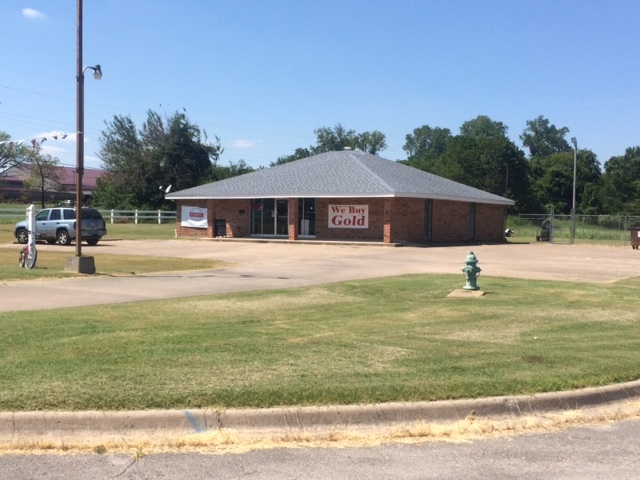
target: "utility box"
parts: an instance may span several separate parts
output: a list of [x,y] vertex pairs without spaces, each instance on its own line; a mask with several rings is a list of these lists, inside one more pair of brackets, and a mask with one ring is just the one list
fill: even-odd
[[214,222],[214,236],[217,237],[226,237],[227,235],[226,222],[227,224],[226,219],[216,219]]
[[633,228],[629,228],[630,233],[631,245],[633,249],[638,249],[638,248],[640,244],[640,227],[631,227]]

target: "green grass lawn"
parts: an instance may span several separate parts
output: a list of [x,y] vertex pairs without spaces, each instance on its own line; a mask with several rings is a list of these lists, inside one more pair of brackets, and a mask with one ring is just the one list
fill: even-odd
[[[107,254],[99,253],[94,255],[96,259],[97,275],[123,275],[178,271],[214,269],[224,267],[227,263],[210,260],[173,258],[165,257],[153,257]],[[67,258],[75,256],[75,249],[71,247],[66,251],[49,251],[39,250],[35,268],[30,270],[18,267],[19,248],[0,248],[0,280],[9,280],[75,276],[79,275],[65,271]],[[85,255],[92,255],[91,247],[86,247],[83,251]],[[141,248],[145,244],[141,243]]]
[[487,294],[480,298],[445,298],[460,285],[459,275],[414,275],[301,288],[95,307],[0,313],[0,410],[80,409],[216,408],[431,400],[554,391],[640,378],[640,303],[638,278],[607,284],[594,284],[486,278],[482,285]]

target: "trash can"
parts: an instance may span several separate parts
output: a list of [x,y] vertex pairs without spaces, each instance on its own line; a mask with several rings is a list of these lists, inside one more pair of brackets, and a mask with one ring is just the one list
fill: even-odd
[[217,237],[225,237],[227,236],[226,225],[226,219],[217,219],[214,223],[214,236]]
[[551,230],[549,229],[542,229],[538,228],[536,231],[536,241],[539,242],[550,242],[551,238]]
[[551,236],[552,225],[551,221],[547,219],[542,223],[541,227],[537,229],[536,234],[536,241],[541,242],[550,242]]
[[640,244],[640,227],[631,227],[633,228],[629,228],[632,249],[638,249],[638,248]]

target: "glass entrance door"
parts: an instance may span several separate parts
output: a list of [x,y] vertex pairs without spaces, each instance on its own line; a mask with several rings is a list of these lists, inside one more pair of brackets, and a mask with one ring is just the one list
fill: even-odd
[[288,199],[278,199],[276,202],[276,207],[275,230],[277,235],[288,235]]
[[267,235],[271,236],[280,235],[288,235],[288,199],[277,199],[264,198],[260,199],[253,199],[251,202],[251,235]]

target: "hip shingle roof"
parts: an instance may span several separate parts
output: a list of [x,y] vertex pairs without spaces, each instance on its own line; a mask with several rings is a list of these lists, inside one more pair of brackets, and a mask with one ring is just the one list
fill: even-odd
[[469,202],[514,205],[512,200],[471,187],[365,152],[345,150],[329,152],[231,178],[199,186],[165,195],[169,200],[202,199],[273,198],[302,198],[385,197],[410,197],[440,199]]

